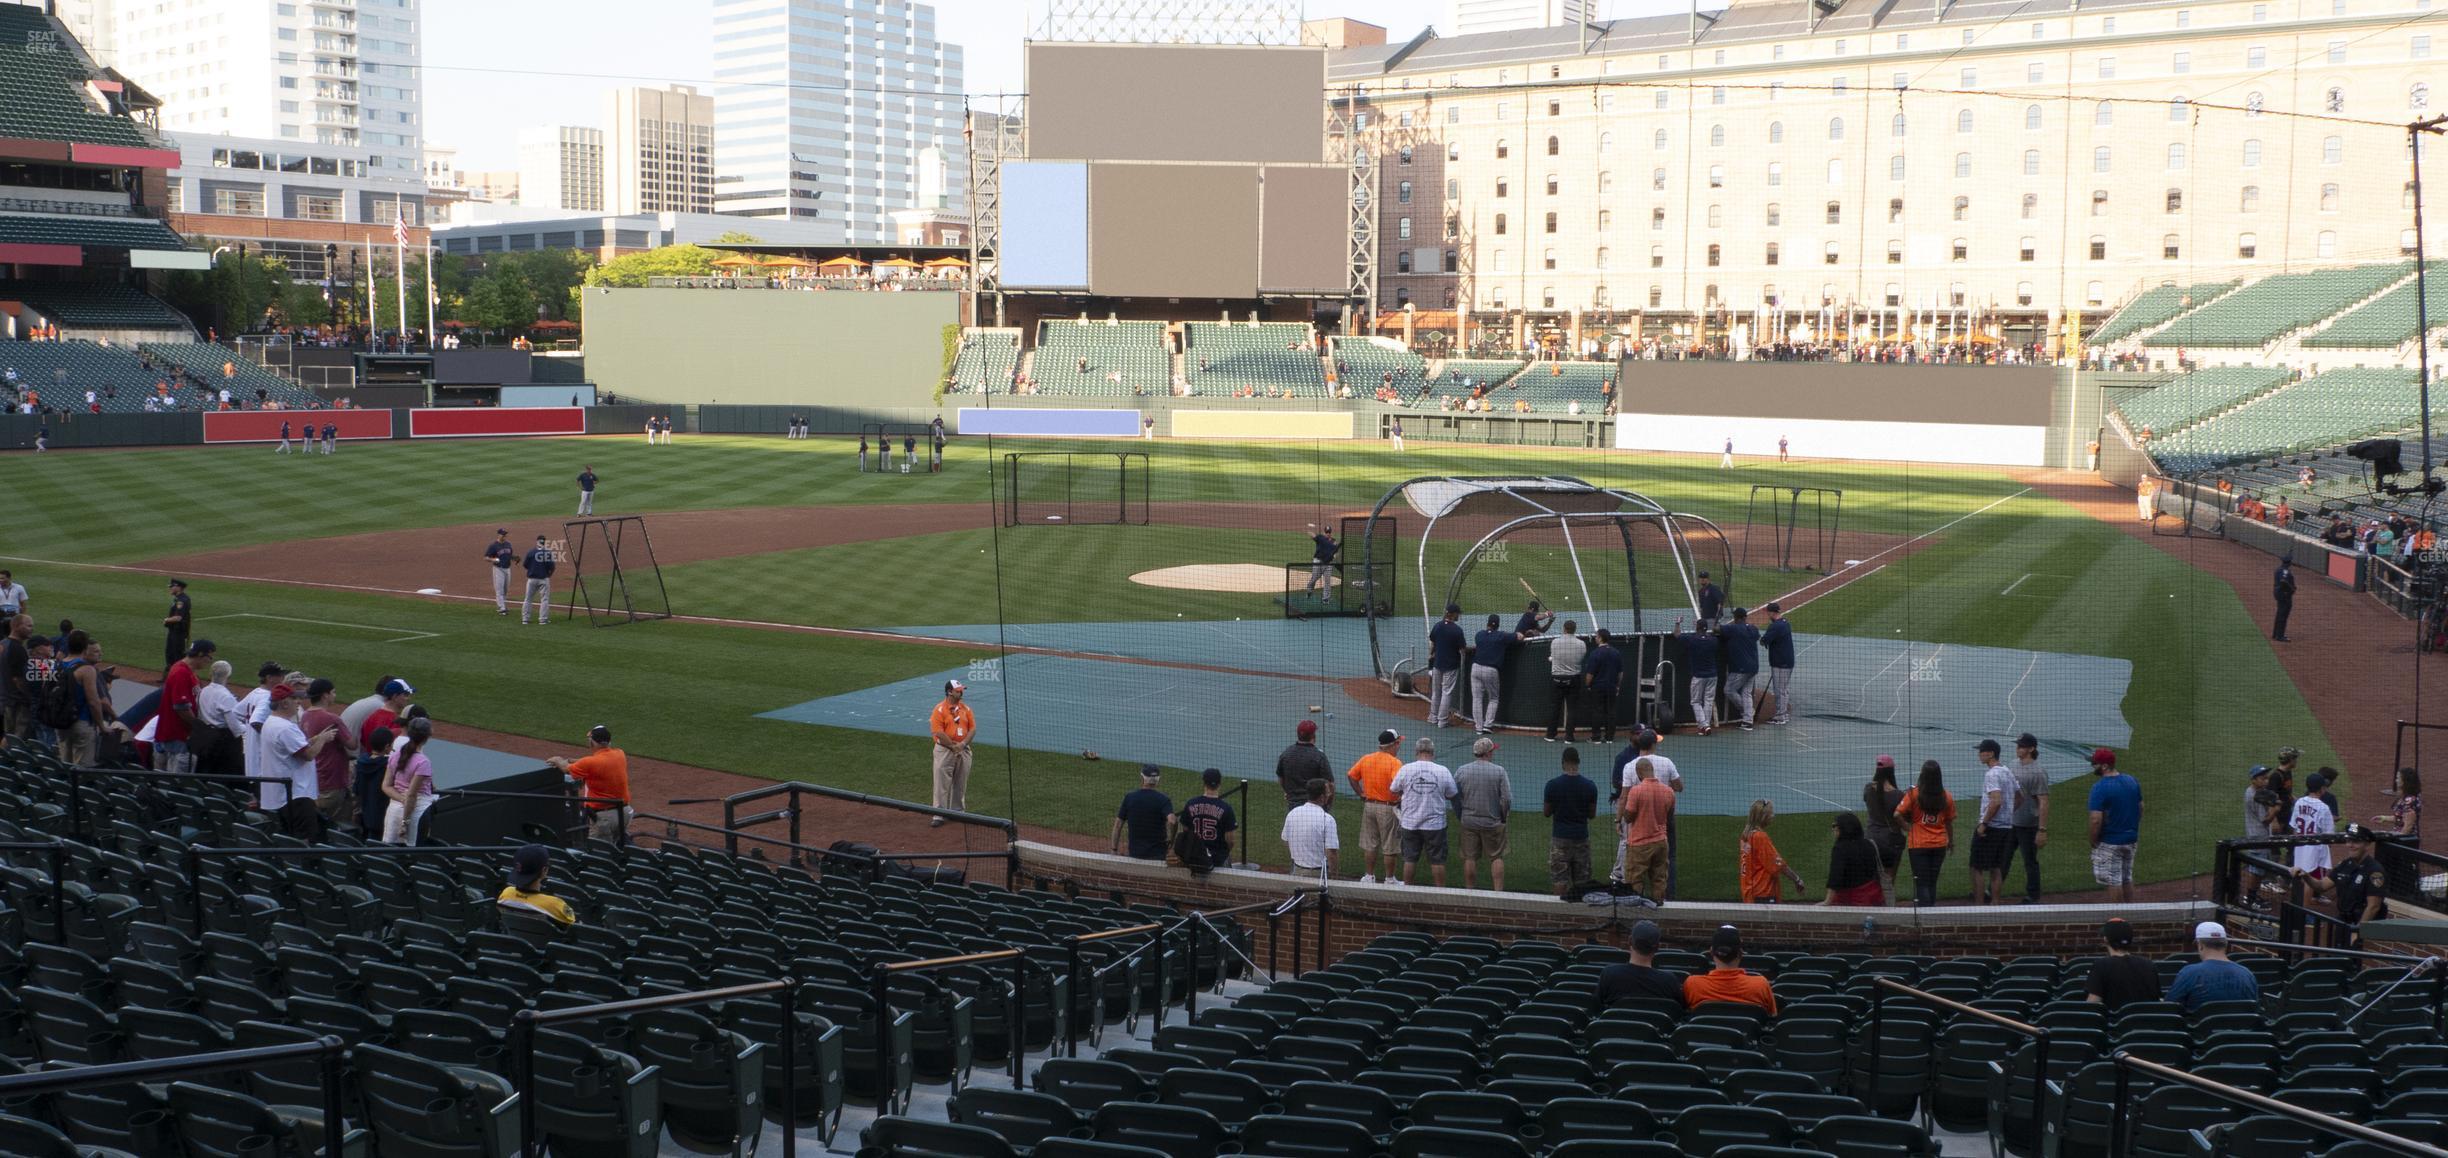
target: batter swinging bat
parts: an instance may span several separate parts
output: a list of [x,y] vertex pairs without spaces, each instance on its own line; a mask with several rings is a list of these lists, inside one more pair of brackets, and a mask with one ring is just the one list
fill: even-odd
[[1543,599],[1537,595],[1536,591],[1528,583],[1526,578],[1517,577],[1517,582],[1520,583],[1533,599],[1538,600],[1543,604]]

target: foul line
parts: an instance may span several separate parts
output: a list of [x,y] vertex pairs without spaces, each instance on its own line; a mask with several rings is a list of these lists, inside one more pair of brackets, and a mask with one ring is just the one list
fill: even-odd
[[2031,492],[2034,488],[2027,486],[2014,493],[2003,497],[1930,530],[1921,533],[1795,589],[1776,600],[1784,611],[1788,612],[1841,587],[1831,587],[1798,602],[1788,602],[1804,592],[1842,577],[1846,578],[1847,583],[1866,577],[1869,572],[1847,577],[1849,573],[1865,564],[1894,553]]
[[2001,596],[2011,596],[2017,587],[2033,576],[2029,573],[2025,573],[2001,592]]
[[395,638],[378,641],[384,643],[394,643],[439,637],[442,633],[418,631],[411,629],[256,613],[229,613],[220,615],[199,617],[198,622],[233,619],[256,619],[328,626],[369,631],[404,633]]

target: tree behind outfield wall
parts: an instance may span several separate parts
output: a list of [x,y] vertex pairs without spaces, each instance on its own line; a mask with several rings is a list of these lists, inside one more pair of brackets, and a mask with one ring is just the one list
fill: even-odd
[[169,278],[164,296],[175,306],[200,323],[232,334],[251,331],[261,325],[267,309],[286,299],[286,289],[292,285],[285,261],[227,248],[213,255],[213,266],[201,271],[178,271]]

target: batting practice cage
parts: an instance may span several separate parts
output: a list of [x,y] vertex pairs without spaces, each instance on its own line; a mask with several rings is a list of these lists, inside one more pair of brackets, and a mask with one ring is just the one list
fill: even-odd
[[[1731,584],[1734,570],[1726,536],[1706,517],[1672,512],[1648,496],[1564,476],[1431,476],[1401,482],[1381,498],[1371,516],[1383,519],[1389,509],[1405,509],[1422,520],[1419,534],[1407,543],[1393,536],[1365,538],[1358,551],[1365,564],[1396,555],[1408,556],[1415,581],[1405,595],[1404,619],[1369,622],[1371,667],[1398,697],[1428,699],[1434,684],[1419,678],[1432,657],[1418,643],[1452,605],[1463,609],[1465,635],[1477,635],[1493,616],[1503,632],[1537,624],[1536,634],[1586,637],[1606,628],[1638,672],[1654,680],[1667,654],[1638,650],[1644,637],[1665,638],[1676,619],[1696,622],[1703,574]],[[1499,698],[1498,722],[1524,726],[1543,723],[1553,708],[1553,689],[1536,677],[1546,669],[1546,643],[1535,641],[1511,653],[1503,669],[1519,691]],[[1649,688],[1656,713],[1672,712],[1671,685]],[[1638,694],[1628,697],[1633,712],[1651,711]],[[1414,625],[1397,641],[1396,621]]]
[[1763,567],[1782,572],[1800,570],[1827,573],[1835,568],[1835,543],[1841,520],[1843,491],[1835,488],[1753,484],[1747,506],[1739,562],[1744,568]]
[[1007,527],[1038,525],[1146,525],[1149,519],[1149,459],[1145,453],[1014,452],[1003,455],[995,497],[1000,524]]
[[582,612],[593,626],[605,626],[672,617],[672,609],[644,518],[636,515],[566,521],[561,557],[570,570],[566,614],[574,618]]
[[871,473],[927,473],[931,459],[933,426],[926,424],[888,423],[866,423],[860,427],[861,440],[874,448],[874,453],[861,456],[861,470]]

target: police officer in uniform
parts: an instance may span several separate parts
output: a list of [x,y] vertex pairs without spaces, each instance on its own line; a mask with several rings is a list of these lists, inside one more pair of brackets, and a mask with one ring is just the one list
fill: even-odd
[[2286,632],[2297,584],[2292,568],[2293,556],[2291,552],[2282,557],[2273,575],[2273,592],[2276,608],[2271,640],[2279,642],[2289,641]]
[[168,613],[162,621],[167,633],[165,669],[186,659],[193,618],[191,601],[186,590],[187,586],[183,579],[172,578],[167,583],[173,596]]

